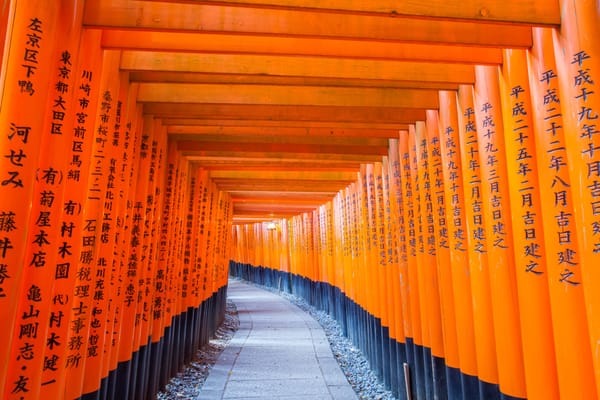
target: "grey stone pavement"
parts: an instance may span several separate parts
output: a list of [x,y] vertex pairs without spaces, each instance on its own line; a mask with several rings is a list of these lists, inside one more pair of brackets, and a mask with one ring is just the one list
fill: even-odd
[[240,324],[238,330],[218,359],[202,388],[198,400],[215,400],[219,399],[246,400],[266,399],[273,400],[353,400],[357,397],[333,356],[325,334],[319,323],[306,313],[280,296],[236,280],[229,280],[228,296],[237,306]]

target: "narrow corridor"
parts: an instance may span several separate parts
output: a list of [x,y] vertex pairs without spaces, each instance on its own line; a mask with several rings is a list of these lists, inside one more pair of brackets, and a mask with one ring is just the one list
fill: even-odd
[[248,399],[323,400],[328,399],[349,400],[356,399],[356,395],[343,374],[334,358],[323,330],[315,320],[303,311],[283,298],[269,292],[233,279],[228,285],[228,296],[237,306],[240,322],[240,328],[220,357],[204,385],[199,397],[204,400],[231,399],[241,400]]

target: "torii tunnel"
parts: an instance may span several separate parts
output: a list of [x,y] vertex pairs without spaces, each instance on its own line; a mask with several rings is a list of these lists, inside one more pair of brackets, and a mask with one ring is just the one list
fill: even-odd
[[600,2],[587,0],[3,0],[0,18],[1,69],[0,86],[0,392],[3,399],[153,399],[155,394],[212,334],[224,316],[228,276],[235,276],[300,296],[336,319],[385,383],[400,399],[597,399],[600,393],[600,98]]

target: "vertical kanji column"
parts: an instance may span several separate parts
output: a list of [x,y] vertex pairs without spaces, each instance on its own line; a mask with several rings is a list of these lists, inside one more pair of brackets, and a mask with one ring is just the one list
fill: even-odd
[[442,362],[444,358],[444,347],[439,285],[437,263],[437,252],[435,236],[434,210],[432,192],[432,179],[430,173],[429,147],[427,133],[427,127],[425,121],[417,121],[415,127],[416,161],[416,168],[418,179],[416,187],[419,192],[420,201],[419,224],[419,232],[417,236],[419,283],[422,302],[422,311],[426,310],[426,321],[429,331],[429,345],[425,349],[424,360],[425,370],[427,371],[426,390],[432,391],[426,395],[440,396],[440,392],[445,391],[440,378],[444,373]]
[[459,362],[455,304],[450,257],[449,240],[449,221],[446,215],[446,195],[441,150],[440,124],[438,111],[428,110],[426,114],[426,124],[427,132],[426,139],[428,143],[429,161],[430,188],[432,200],[432,214],[434,222],[434,237],[436,245],[436,253],[438,284],[440,300],[440,311],[442,327],[444,348],[444,358],[447,390],[449,398],[457,398],[463,395],[458,374],[459,368]]
[[504,119],[508,182],[510,187],[509,193],[511,206],[516,274],[518,288],[527,396],[533,398],[553,399],[558,397],[557,377],[547,276],[547,260],[545,252],[545,237],[542,225],[541,198],[539,188],[537,156],[533,133],[534,123],[530,95],[526,54],[524,50],[505,50],[503,68],[500,83]]
[[104,56],[100,84],[100,95],[93,135],[92,160],[88,181],[87,195],[83,210],[84,224],[81,242],[80,262],[76,268],[77,283],[74,290],[73,308],[72,315],[78,322],[84,332],[86,353],[85,367],[82,393],[92,393],[99,389],[104,351],[106,320],[109,291],[100,296],[93,296],[92,292],[100,281],[110,281],[112,272],[112,254],[101,253],[100,248],[112,248],[108,235],[112,234],[112,224],[107,218],[112,218],[112,207],[116,205],[114,201],[114,173],[118,148],[113,142],[112,137],[118,106],[119,91],[121,80],[118,72],[120,57],[119,51],[106,51]]
[[[41,326],[45,323],[38,319],[37,305],[50,300],[51,292],[43,293],[33,284],[26,289],[23,285],[25,268],[35,268],[26,257],[27,241],[30,225],[31,205],[38,169],[38,164],[44,132],[51,111],[47,109],[47,99],[51,94],[56,72],[55,32],[59,8],[42,1],[35,1],[15,2],[11,20],[7,28],[7,50],[2,69],[3,88],[0,106],[0,199],[0,318],[5,328],[0,330],[0,341],[3,345],[0,351],[0,393],[7,398],[25,396],[32,388],[32,374],[37,373],[22,363],[26,360],[38,362],[43,355],[43,347],[31,348],[32,343],[45,335]],[[16,314],[20,304],[33,307],[27,315]],[[11,350],[16,342],[20,342],[18,358],[12,359]]]
[[[417,182],[415,131],[411,124],[409,131],[400,131],[399,147],[404,185],[404,211],[407,227],[407,241],[408,245],[407,258],[407,290],[409,294],[410,314],[412,329],[412,344],[407,347],[407,358],[414,366],[411,373],[414,394],[419,398],[425,397],[425,384],[423,351],[424,347],[429,346],[429,331],[424,322],[427,318],[426,311],[422,304],[421,297],[425,296],[421,290],[418,275],[417,239],[418,235],[418,217],[420,198]],[[414,350],[410,355],[408,350]]]
[[461,153],[465,151],[460,144],[457,108],[458,104],[457,92],[440,91],[440,154],[443,172],[446,216],[448,231],[448,248],[451,268],[450,272],[454,297],[454,304],[457,334],[457,349],[461,375],[461,386],[463,397],[467,399],[476,398],[478,394],[478,386],[476,382],[477,372],[477,360],[476,355],[472,297],[470,277],[470,268],[468,252],[468,230],[466,224],[466,208],[463,179],[464,173],[461,161]]
[[[49,321],[55,273],[55,267],[66,249],[59,242],[61,204],[67,173],[67,160],[64,156],[70,145],[69,139],[74,116],[72,107],[73,89],[73,65],[79,44],[82,10],[69,1],[61,3],[59,7],[59,18],[65,22],[56,29],[55,38],[60,44],[56,46],[52,56],[53,62],[51,66],[51,91],[44,110],[45,120],[41,143],[42,149],[36,170],[36,177],[31,207],[30,229],[26,241],[27,247],[24,266],[22,290],[27,292],[27,297],[21,301],[18,310],[18,322],[14,327],[14,340],[11,359],[17,364],[9,372],[8,381],[15,381],[23,374],[27,374],[29,391],[18,395],[14,394],[16,398],[38,398],[42,385],[53,384],[52,380],[43,382],[41,370],[61,370],[57,355],[44,355],[46,350],[53,350],[63,345],[63,339],[53,331],[49,331]],[[29,324],[35,325],[35,335],[21,335],[20,327]],[[21,355],[25,348],[35,356],[31,360]]]
[[587,316],[583,311],[585,307],[584,289],[582,283],[581,260],[585,255],[585,250],[579,246],[579,232],[574,212],[575,200],[570,172],[572,156],[567,149],[567,136],[576,136],[566,126],[563,120],[563,103],[568,101],[559,88],[551,29],[533,29],[534,45],[529,53],[530,81],[534,127],[533,135],[535,140],[539,177],[539,188],[542,200],[540,217],[543,221],[546,256],[546,281],[549,287],[549,297],[551,309],[557,373],[557,381],[560,397],[593,398],[588,388],[594,385],[592,351],[586,339],[589,335]]
[[475,122],[475,114],[473,92],[473,86],[460,85],[458,95],[458,104],[459,142],[464,144],[463,150],[460,154],[463,173],[462,180],[465,199],[465,220],[467,251],[469,259],[476,354],[479,383],[479,395],[481,400],[498,398],[498,375],[494,325],[492,314],[491,292],[490,287],[487,238],[484,226],[485,217],[483,213],[482,177],[477,126]]
[[[407,288],[407,243],[403,201],[404,193],[400,155],[399,139],[394,138],[389,140],[388,164],[389,170],[388,176],[389,184],[389,192],[391,215],[391,229],[393,244],[391,245],[394,269],[392,273],[393,291],[395,306],[395,314],[397,349],[397,384],[400,388],[404,386],[403,366],[407,362],[407,349],[411,326],[410,322],[409,299]],[[394,394],[402,399],[407,398],[407,391],[401,389]]]
[[[561,28],[554,31],[554,37],[557,73],[562,101],[561,105],[565,130],[565,138],[571,183],[575,224],[579,242],[579,264],[587,311],[590,347],[593,358],[597,395],[600,395],[600,354],[597,349],[600,338],[600,320],[596,311],[600,306],[600,292],[597,288],[600,283],[600,207],[600,93],[597,88],[600,77],[600,44],[597,39],[600,35],[600,27],[598,23],[599,7],[597,2],[582,0],[561,0]],[[560,277],[563,282],[577,282],[577,268],[572,265],[565,265]]]
[[520,327],[513,247],[505,150],[503,140],[504,133],[499,92],[498,70],[494,67],[478,66],[474,69],[476,74],[475,97],[475,116],[479,138],[478,143],[481,165],[483,210],[485,217],[485,228],[487,237],[490,272],[490,282],[496,343],[500,389],[503,394],[519,398],[526,398],[526,393],[523,366],[523,354]]

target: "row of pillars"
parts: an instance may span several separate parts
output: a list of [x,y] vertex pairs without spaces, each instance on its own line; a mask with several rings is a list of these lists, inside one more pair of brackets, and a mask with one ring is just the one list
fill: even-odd
[[[518,398],[541,399],[597,399],[600,392],[600,315],[600,122],[600,93],[596,84],[600,76],[600,55],[597,4],[564,1],[562,29],[534,28],[531,50],[504,50],[502,67],[476,66],[476,84],[439,92],[440,107],[390,141],[388,156],[378,163],[363,165],[355,183],[314,212],[279,221],[275,227],[262,224],[234,227],[233,274],[300,294],[338,318],[371,361],[371,365],[398,396],[405,399],[404,364],[412,371],[412,393],[416,399],[473,399]],[[343,296],[346,312],[339,312],[337,296]]]
[[82,29],[82,1],[51,2],[32,0],[12,2],[3,12],[5,45],[2,61],[2,98],[0,113],[0,314],[0,397],[7,399],[56,399],[151,398],[208,339],[224,315],[225,295],[232,206],[228,194],[218,191],[206,174],[180,155],[159,120],[144,114],[136,102],[137,88],[119,68],[119,52],[101,49],[100,32]]

